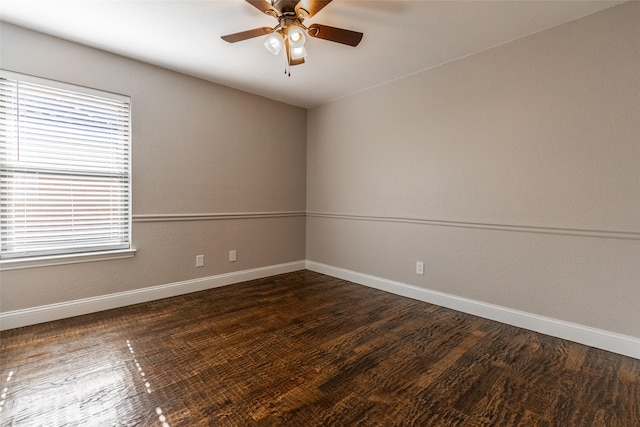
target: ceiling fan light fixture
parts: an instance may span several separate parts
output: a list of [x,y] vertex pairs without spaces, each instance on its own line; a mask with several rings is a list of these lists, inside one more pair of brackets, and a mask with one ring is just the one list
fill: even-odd
[[274,55],[278,55],[284,45],[284,41],[283,36],[277,31],[270,34],[265,41],[264,45],[266,49]]
[[304,19],[313,17],[333,0],[244,0],[261,12],[276,19],[279,23],[274,27],[261,27],[221,36],[222,40],[230,43],[234,43],[260,36],[268,36],[264,42],[265,48],[276,57],[284,47],[286,52],[287,67],[284,72],[290,75],[288,68],[305,63],[306,52],[305,45],[308,36],[355,47],[359,44],[363,37],[363,33],[314,23],[308,27],[303,24]]
[[304,30],[301,27],[295,26],[289,28],[287,32],[287,36],[289,40],[289,44],[292,48],[296,48],[303,47],[306,42],[306,38]]

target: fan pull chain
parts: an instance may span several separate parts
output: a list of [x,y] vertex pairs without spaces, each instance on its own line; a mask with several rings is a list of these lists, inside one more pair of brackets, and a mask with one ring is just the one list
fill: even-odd
[[285,55],[284,60],[285,58],[285,65],[284,74],[289,76],[290,78],[291,76],[291,66],[289,62],[289,58],[288,55]]

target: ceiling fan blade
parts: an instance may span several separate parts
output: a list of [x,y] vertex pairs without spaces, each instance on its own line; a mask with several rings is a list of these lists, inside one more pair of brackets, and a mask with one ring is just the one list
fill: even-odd
[[339,28],[318,24],[312,24],[309,28],[308,34],[312,37],[323,39],[355,47],[359,44],[363,37],[363,33]]
[[311,18],[332,1],[330,0],[300,0],[295,8],[296,13],[300,15],[300,9],[304,9],[308,13],[306,17]]
[[263,27],[254,29],[227,35],[220,37],[224,40],[230,43],[233,43],[256,37],[257,37],[269,34],[273,32],[273,29],[268,27]]
[[246,2],[250,4],[264,13],[267,13],[268,10],[272,10],[273,9],[272,5],[268,2],[264,0],[246,0]]

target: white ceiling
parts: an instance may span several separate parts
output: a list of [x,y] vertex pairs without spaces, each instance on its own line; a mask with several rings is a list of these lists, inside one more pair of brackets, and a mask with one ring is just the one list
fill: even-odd
[[273,56],[263,46],[264,36],[232,44],[222,41],[219,36],[264,26],[274,27],[277,21],[241,0],[0,0],[0,20],[115,53],[294,105],[310,108],[525,36],[613,6],[622,1],[473,1],[335,0],[304,24],[318,23],[363,32],[364,37],[360,45],[355,48],[319,39],[310,39],[307,43],[307,63],[291,68],[291,78],[284,74],[285,55]]

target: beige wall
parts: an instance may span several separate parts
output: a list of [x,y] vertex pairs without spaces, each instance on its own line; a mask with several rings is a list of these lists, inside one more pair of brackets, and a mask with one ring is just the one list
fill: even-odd
[[[640,2],[631,2],[314,109],[307,114],[307,259],[312,261],[548,317],[640,337],[640,124]],[[425,261],[425,275],[415,275],[415,261]]]
[[[109,294],[305,259],[305,211],[306,110],[269,100],[6,24],[0,27],[0,66],[5,69],[128,95],[132,98],[133,123],[132,142],[133,170],[133,245],[138,251],[135,258],[0,272],[0,307],[2,312]],[[171,222],[140,222],[142,215],[213,214],[230,213],[286,213],[279,217]],[[279,124],[288,122],[293,137],[283,139]],[[205,267],[195,269],[196,254],[205,254]],[[228,252],[237,249],[238,262],[228,263]],[[303,212],[289,217],[289,212]]]

